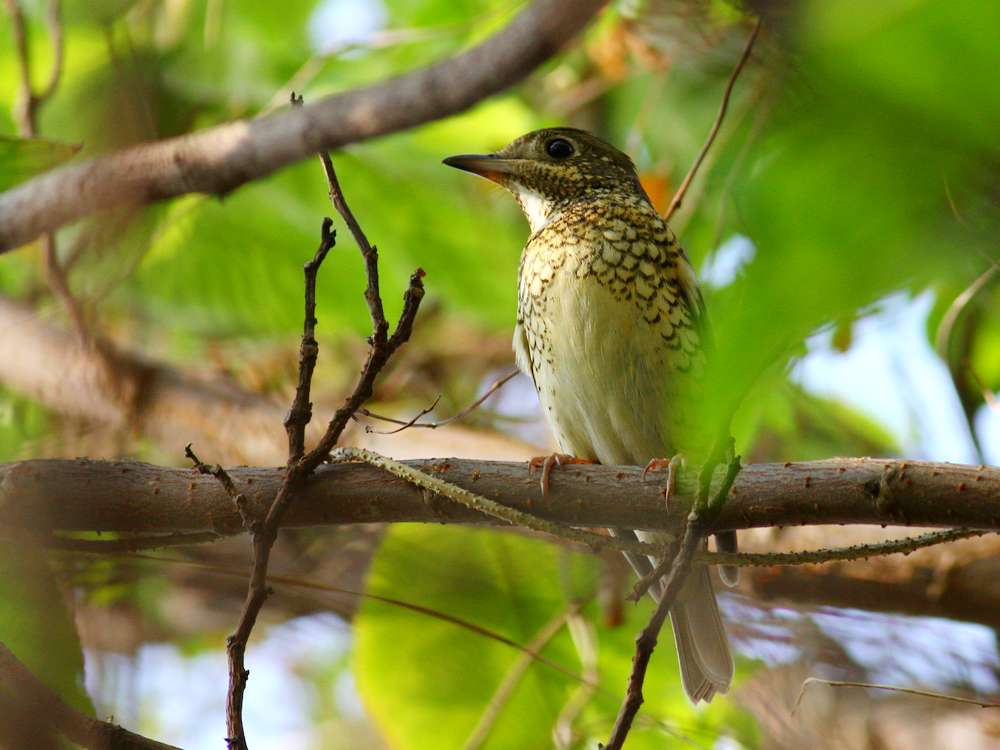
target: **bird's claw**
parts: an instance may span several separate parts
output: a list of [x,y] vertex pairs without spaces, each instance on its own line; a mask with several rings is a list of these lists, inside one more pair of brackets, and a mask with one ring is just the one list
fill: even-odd
[[594,464],[598,462],[591,459],[581,458],[567,454],[553,453],[546,456],[540,456],[531,458],[528,463],[529,473],[537,468],[541,468],[540,488],[543,495],[548,494],[549,486],[550,475],[553,468],[569,464]]
[[644,480],[649,472],[667,468],[667,481],[663,491],[665,503],[669,508],[670,499],[676,489],[677,477],[684,460],[683,454],[678,453],[669,458],[654,458],[649,461],[644,468],[642,474]]

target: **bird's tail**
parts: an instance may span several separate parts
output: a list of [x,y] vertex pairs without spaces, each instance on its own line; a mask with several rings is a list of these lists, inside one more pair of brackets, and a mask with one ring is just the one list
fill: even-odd
[[[720,615],[708,569],[703,565],[696,565],[692,569],[670,612],[684,689],[691,701],[696,704],[702,700],[709,702],[715,694],[727,692],[733,678],[734,664],[725,629]],[[625,553],[626,558],[640,577],[652,572],[655,563],[650,558],[632,553]],[[614,536],[652,541],[656,539],[654,534],[618,529],[609,529]],[[648,590],[654,600],[658,601],[660,584],[655,584]]]
[[709,702],[715,694],[728,692],[734,672],[734,664],[726,633],[719,611],[708,570],[705,566],[700,565],[693,568],[670,613],[684,688],[691,701],[696,704],[702,700]]

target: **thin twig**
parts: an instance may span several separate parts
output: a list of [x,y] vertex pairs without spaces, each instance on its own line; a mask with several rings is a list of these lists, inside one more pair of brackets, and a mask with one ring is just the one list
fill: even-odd
[[[244,695],[249,674],[244,665],[246,647],[258,615],[270,591],[267,581],[269,558],[282,518],[302,484],[329,455],[352,416],[372,395],[376,378],[398,348],[409,339],[423,293],[423,271],[419,269],[412,275],[404,299],[403,310],[391,337],[387,336],[388,328],[379,291],[377,252],[368,242],[347,205],[328,154],[320,153],[320,158],[327,176],[331,200],[346,221],[357,241],[365,260],[367,280],[365,294],[373,324],[368,357],[353,391],[333,416],[317,446],[305,453],[305,430],[312,416],[310,397],[312,377],[318,353],[318,345],[315,339],[315,307],[316,277],[322,263],[335,240],[329,218],[322,225],[320,246],[310,263],[305,264],[305,317],[300,349],[298,384],[292,406],[284,421],[289,447],[289,455],[283,482],[261,523],[253,528],[253,559],[248,590],[238,625],[227,641],[229,668],[229,686],[227,694],[227,741],[231,750],[247,750],[247,744],[242,715]],[[292,105],[301,104],[301,98],[292,94]]]
[[[492,629],[452,614],[413,602],[363,591],[350,589],[315,580],[277,575],[269,575],[269,581],[275,584],[289,587],[360,598],[379,602],[454,625],[459,628],[512,648],[530,656],[534,660],[575,681],[582,682],[587,681],[581,675],[516,641]],[[226,576],[243,577],[244,573],[228,568],[200,561],[154,555],[132,554],[131,558],[186,566]]]
[[499,503],[407,465],[372,451],[350,447],[342,447],[333,452],[330,458],[332,462],[361,461],[382,469],[430,493],[441,496],[487,515],[492,516],[516,526],[520,526],[582,544],[594,550],[613,549],[624,551],[638,551],[648,554],[660,555],[663,551],[663,545],[623,540],[557,524]]
[[608,742],[603,750],[621,750],[636,715],[644,700],[642,692],[646,671],[663,624],[693,565],[695,556],[704,536],[701,517],[695,510],[688,517],[683,538],[675,553],[663,556],[670,558],[672,563],[663,584],[659,602],[649,621],[637,637],[633,663],[625,698],[620,708]]
[[852,545],[847,547],[780,553],[712,552],[702,551],[695,557],[698,563],[745,567],[752,566],[790,566],[855,560],[897,554],[908,554],[919,549],[959,540],[981,536],[995,532],[983,530],[949,529],[877,543]]
[[553,745],[559,750],[568,750],[573,744],[573,725],[583,710],[589,703],[594,693],[599,689],[598,642],[594,624],[577,612],[568,617],[567,626],[581,663],[585,683],[578,686],[560,712],[553,727]]
[[814,677],[804,679],[790,713],[795,714],[799,708],[807,687],[811,684],[823,684],[833,687],[853,687],[896,692],[959,703],[978,706],[982,708],[1000,708],[1000,703],[945,694],[927,690],[882,684],[851,681],[831,680]]
[[405,421],[380,415],[372,412],[368,409],[362,408],[358,410],[357,414],[371,418],[395,424],[400,425],[398,428],[391,430],[378,430],[369,425],[364,425],[365,432],[371,434],[393,435],[411,427],[429,427],[433,428],[439,426],[435,423],[417,423],[420,418],[432,412],[437,406],[442,396],[438,395],[430,405],[422,409],[410,419]]
[[[20,71],[18,101],[15,114],[20,135],[25,138],[34,138],[38,136],[38,111],[57,91],[63,71],[64,47],[60,0],[49,0],[46,16],[46,22],[53,50],[53,63],[47,83],[40,91],[35,91],[32,83],[30,45],[23,15],[17,0],[6,0],[7,11],[10,17]],[[88,348],[94,343],[81,306],[71,291],[65,272],[59,261],[55,233],[47,233],[40,237],[44,277],[52,293],[64,307],[83,345]]]
[[87,716],[66,704],[56,693],[33,674],[4,644],[0,643],[0,681],[4,686],[0,700],[4,713],[24,729],[26,734],[35,735],[40,727],[50,727],[57,731],[75,744],[92,750],[106,750],[110,748],[121,750],[180,750],[173,746],[153,740],[129,731],[117,725]]
[[363,408],[359,409],[357,413],[367,417],[399,425],[398,429],[387,431],[380,431],[366,425],[365,430],[370,433],[388,435],[395,434],[411,427],[435,429],[462,419],[467,416],[479,407],[508,382],[521,372],[515,369],[495,382],[474,402],[457,413],[447,418],[431,422],[419,422],[419,419],[432,411],[440,400],[439,395],[430,406],[423,409],[411,419],[406,421],[380,415]]
[[194,452],[190,442],[185,447],[185,456],[192,461],[195,470],[202,474],[215,477],[232,500],[242,520],[243,526],[247,531],[254,532],[260,521],[252,518],[246,510],[246,497],[238,491],[232,479],[222,466],[217,463],[213,468],[202,462]]
[[[700,469],[698,478],[699,488],[693,509],[706,521],[719,509],[730,491],[741,468],[740,457],[733,455],[733,440],[729,435],[728,422],[726,428],[716,443],[710,456]],[[649,588],[663,577],[674,562],[668,557],[661,557],[652,570],[638,580],[628,598],[632,601],[639,601]],[[726,473],[715,494],[709,498],[714,470],[725,457],[727,450],[732,457],[727,464]],[[672,459],[668,481],[668,488],[676,481],[674,463]]]
[[249,674],[244,665],[246,646],[260,610],[271,590],[267,584],[267,571],[270,555],[281,519],[299,485],[312,471],[303,468],[304,431],[311,417],[310,390],[312,372],[318,355],[318,347],[314,337],[316,321],[314,316],[316,275],[334,240],[329,219],[323,219],[320,244],[311,262],[304,265],[305,287],[305,318],[300,347],[299,382],[292,406],[283,423],[288,434],[289,456],[283,482],[263,521],[256,521],[251,524],[253,557],[248,591],[237,627],[227,640],[227,653],[229,664],[229,684],[226,703],[227,741],[230,750],[248,750],[242,715],[244,695]]
[[571,616],[579,611],[579,603],[555,616],[541,628],[522,653],[509,668],[484,709],[475,727],[463,746],[463,750],[477,750],[483,746],[501,713],[534,660],[532,656],[542,650],[563,627]]
[[1000,269],[1000,264],[994,262],[954,299],[942,317],[935,335],[935,348],[939,356],[947,362],[949,358],[949,344],[952,332],[957,321],[969,304],[986,286],[993,278]]
[[319,269],[331,249],[335,246],[336,232],[332,230],[332,221],[326,217],[321,224],[321,242],[312,259],[304,266],[305,288],[305,304],[303,333],[300,344],[298,381],[293,402],[283,422],[287,434],[289,463],[297,461],[302,457],[305,451],[305,430],[312,418],[311,383],[318,356],[318,344],[315,338],[315,328],[318,321],[315,316],[316,300],[316,281]]
[[734,69],[726,85],[719,111],[706,141],[699,152],[694,162],[674,196],[664,217],[668,221],[681,206],[684,198],[697,172],[714,142],[724,120],[735,83],[751,54],[753,47],[761,28],[761,21],[758,20]]
[[145,535],[106,540],[96,539],[83,539],[54,535],[45,538],[44,543],[47,547],[65,551],[94,553],[103,555],[129,553],[150,550],[215,542],[223,538],[220,534],[213,532],[189,532],[169,534]]

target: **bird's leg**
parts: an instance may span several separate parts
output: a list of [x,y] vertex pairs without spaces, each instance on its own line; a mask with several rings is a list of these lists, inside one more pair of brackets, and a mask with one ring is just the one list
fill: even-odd
[[546,456],[540,456],[530,459],[529,464],[529,473],[540,467],[542,471],[540,481],[541,490],[543,495],[547,494],[549,487],[549,482],[551,471],[555,467],[571,464],[596,464],[600,462],[590,459],[577,457],[567,454],[553,453]]
[[684,461],[683,454],[678,453],[668,459],[666,458],[655,458],[650,460],[644,468],[642,474],[644,480],[649,472],[665,468],[667,469],[667,481],[663,491],[665,506],[669,509],[670,500],[676,489],[679,474]]

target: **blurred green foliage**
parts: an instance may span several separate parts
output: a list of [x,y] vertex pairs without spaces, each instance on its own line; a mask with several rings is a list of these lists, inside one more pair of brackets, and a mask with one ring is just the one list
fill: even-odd
[[[26,539],[22,544],[7,538],[0,540],[0,631],[0,642],[12,651],[25,666],[69,705],[91,716],[94,710],[83,684],[84,666],[80,640],[62,590],[50,570],[46,552],[34,540]],[[1,685],[0,691],[9,689],[10,685]]]
[[[605,627],[595,602],[601,565],[592,557],[501,531],[425,526],[395,526],[385,540],[369,574],[368,593],[430,608],[437,617],[377,599],[366,599],[356,618],[353,667],[364,702],[393,747],[409,750],[445,747],[463,748],[481,721],[490,727],[481,748],[551,748],[555,721],[579,689],[587,660],[595,659],[597,687],[572,722],[575,747],[591,747],[609,734],[631,667],[634,634],[649,619],[651,602],[625,606],[625,623],[615,627]],[[677,662],[667,637],[659,643],[644,689],[644,717],[628,745],[637,748],[685,747],[724,735],[738,739],[743,747],[755,747],[753,721],[730,703],[716,700],[708,710],[693,709],[681,691]],[[534,643],[551,621],[580,607],[592,630],[585,636],[564,626],[537,648],[547,663],[534,659],[503,701],[493,696],[523,658],[522,652],[475,629],[480,627],[523,646]],[[740,679],[748,677],[752,668],[741,662]],[[446,619],[447,615],[462,619],[462,626]]]

